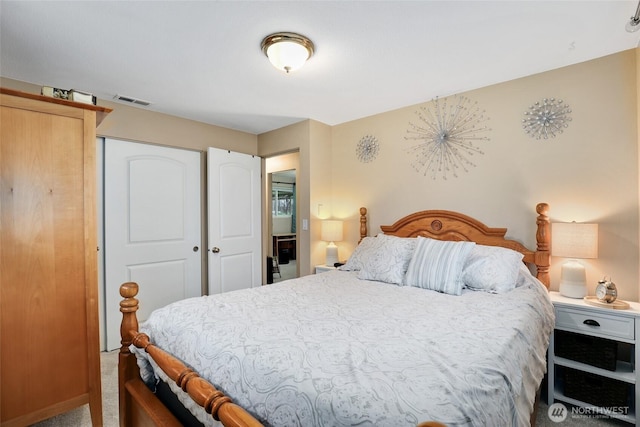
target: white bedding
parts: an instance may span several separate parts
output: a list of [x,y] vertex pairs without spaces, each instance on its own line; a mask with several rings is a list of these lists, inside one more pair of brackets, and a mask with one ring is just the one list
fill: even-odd
[[[258,288],[184,300],[155,311],[141,328],[156,345],[176,356],[268,426],[414,426],[421,421],[436,420],[451,426],[528,426],[536,390],[546,370],[545,355],[553,322],[553,310],[545,288],[523,268],[513,291],[501,294],[465,290],[459,297],[423,289],[357,279],[357,272],[331,271]],[[212,419],[201,411],[201,420]],[[142,368],[149,365],[139,359]]]

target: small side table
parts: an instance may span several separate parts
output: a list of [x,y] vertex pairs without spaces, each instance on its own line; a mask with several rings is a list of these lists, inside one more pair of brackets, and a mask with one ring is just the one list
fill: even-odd
[[[599,411],[638,426],[640,422],[637,411],[640,407],[640,350],[637,346],[640,342],[640,303],[630,302],[630,308],[625,310],[598,307],[587,304],[583,299],[574,299],[565,297],[556,292],[550,292],[550,296],[555,308],[556,322],[551,338],[548,353],[548,405],[558,401],[589,409],[595,414]],[[619,348],[626,348],[627,351],[620,352]],[[610,397],[615,395],[621,395],[614,399]]]

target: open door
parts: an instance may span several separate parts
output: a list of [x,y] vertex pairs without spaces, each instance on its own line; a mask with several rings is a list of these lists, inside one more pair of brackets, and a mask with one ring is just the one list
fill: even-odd
[[261,212],[261,162],[259,157],[220,149],[208,148],[208,257],[209,295],[246,288],[260,286],[262,281]]

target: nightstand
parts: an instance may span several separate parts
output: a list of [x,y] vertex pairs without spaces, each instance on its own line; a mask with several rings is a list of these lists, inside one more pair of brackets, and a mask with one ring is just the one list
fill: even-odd
[[640,426],[639,415],[636,410],[640,407],[640,350],[635,349],[640,341],[636,334],[640,334],[640,303],[630,302],[630,310],[617,310],[592,306],[579,299],[566,298],[557,292],[549,292],[554,306],[556,318],[555,330],[552,334],[548,351],[548,405],[557,401],[578,407],[576,413],[584,417],[596,417],[605,414]]
[[336,267],[325,265],[318,265],[316,266],[315,267],[315,274],[317,274],[337,269]]

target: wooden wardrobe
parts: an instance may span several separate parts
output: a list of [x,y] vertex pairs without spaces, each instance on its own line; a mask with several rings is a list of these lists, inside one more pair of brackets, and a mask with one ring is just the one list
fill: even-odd
[[0,333],[0,422],[2,427],[29,425],[88,403],[93,426],[102,426],[97,268],[96,190],[96,125],[112,110],[104,108],[0,88]]

